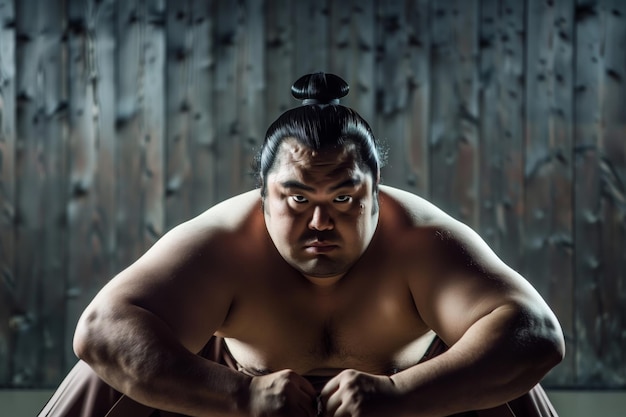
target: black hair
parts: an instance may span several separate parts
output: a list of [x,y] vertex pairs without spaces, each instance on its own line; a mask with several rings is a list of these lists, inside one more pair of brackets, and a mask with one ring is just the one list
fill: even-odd
[[354,110],[339,104],[339,99],[347,95],[349,91],[349,85],[337,75],[319,72],[305,75],[297,80],[291,87],[292,96],[303,101],[301,106],[288,110],[269,126],[261,149],[255,161],[257,176],[261,186],[261,196],[266,197],[266,178],[274,166],[281,143],[286,138],[294,138],[302,145],[314,150],[322,150],[342,146],[348,142],[356,144],[360,166],[368,168],[373,178],[374,190],[377,191],[379,170],[384,163],[384,155],[367,122]]

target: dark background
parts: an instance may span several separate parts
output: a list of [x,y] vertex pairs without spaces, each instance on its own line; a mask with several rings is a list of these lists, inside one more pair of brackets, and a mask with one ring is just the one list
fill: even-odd
[[566,333],[567,357],[543,382],[548,388],[618,389],[626,387],[626,19],[626,2],[615,0],[332,1],[68,0],[0,0],[0,388],[54,388],[75,361],[70,342],[79,314],[102,285],[141,254],[170,228],[221,200],[256,186],[249,166],[269,123],[286,109],[299,104],[288,94],[291,83],[306,72],[334,72],[350,82],[351,92],[344,103],[355,108],[370,122],[376,135],[390,147],[389,164],[383,171],[383,182],[422,195],[475,228],[504,260],[527,277],[553,307]]

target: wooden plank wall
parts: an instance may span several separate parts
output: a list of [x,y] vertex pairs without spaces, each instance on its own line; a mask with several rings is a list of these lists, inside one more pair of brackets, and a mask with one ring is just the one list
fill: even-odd
[[350,82],[352,91],[344,103],[359,110],[388,148],[389,164],[383,171],[383,182],[421,194],[477,229],[503,259],[528,277],[554,308],[565,330],[568,351],[565,361],[545,378],[548,387],[613,389],[626,387],[626,166],[626,3],[619,0],[356,0],[336,1],[238,0],[0,0],[0,387],[55,387],[75,360],[71,348],[73,328],[82,309],[105,282],[140,255],[169,229],[223,199],[256,186],[250,167],[268,124],[286,109],[298,104],[288,95],[291,82],[304,73],[322,70],[337,73]]

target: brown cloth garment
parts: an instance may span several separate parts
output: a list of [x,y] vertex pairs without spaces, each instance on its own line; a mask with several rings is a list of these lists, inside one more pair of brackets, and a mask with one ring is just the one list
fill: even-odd
[[[69,373],[40,413],[38,417],[184,417],[183,415],[155,409],[141,404],[118,392],[101,380],[84,361],[79,361]],[[518,398],[502,405],[488,409],[460,413],[450,417],[559,417],[541,386],[537,384],[532,390]],[[199,354],[203,357],[237,370],[247,372],[234,359],[227,350],[222,338],[213,337]],[[428,360],[444,352],[448,347],[436,336],[420,362]],[[319,392],[330,377],[306,377]]]

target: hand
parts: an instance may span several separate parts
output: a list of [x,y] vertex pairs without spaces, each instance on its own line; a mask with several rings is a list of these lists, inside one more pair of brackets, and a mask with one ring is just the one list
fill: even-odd
[[284,370],[277,372],[253,378],[250,384],[250,394],[249,405],[250,415],[254,417],[316,417],[317,409],[316,393],[313,387],[305,378],[290,370]]
[[389,377],[374,375],[349,369],[342,372],[329,381],[321,391],[321,399],[325,407],[325,417],[370,417],[395,415],[391,407],[397,404],[398,392],[393,381]]

